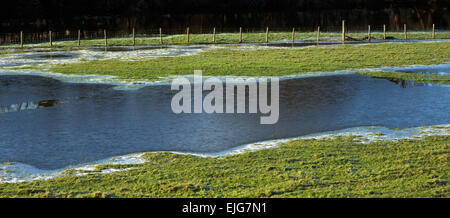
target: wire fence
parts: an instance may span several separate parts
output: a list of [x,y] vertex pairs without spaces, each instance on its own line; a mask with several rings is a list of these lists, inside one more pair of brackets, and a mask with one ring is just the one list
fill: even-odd
[[[267,27],[265,28],[252,28],[248,27],[236,28],[198,28],[194,30],[188,28],[171,28],[167,29],[159,28],[143,29],[127,31],[112,31],[101,29],[96,31],[74,30],[68,30],[60,32],[47,31],[45,32],[30,32],[0,33],[0,46],[18,46],[23,47],[24,45],[35,44],[45,46],[68,46],[117,45],[141,45],[162,44],[211,43],[252,43],[285,41],[290,39],[293,43],[298,40],[327,41],[378,40],[376,39],[388,40],[397,39],[401,40],[414,39],[447,39],[450,34],[448,30],[436,28],[418,30],[407,30],[406,24],[402,30],[390,30],[384,25],[378,25],[361,27],[347,26],[316,26],[304,27],[282,28]],[[408,33],[411,35],[408,39]]]

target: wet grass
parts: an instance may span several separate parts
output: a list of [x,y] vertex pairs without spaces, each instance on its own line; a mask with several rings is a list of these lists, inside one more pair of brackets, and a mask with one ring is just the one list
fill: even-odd
[[[178,35],[163,35],[163,44],[168,45],[184,45],[188,44],[186,34],[180,34]],[[253,33],[247,33],[244,28],[242,38],[242,43],[265,43],[265,32]],[[190,44],[209,44],[213,43],[213,36],[211,32],[210,34],[190,34],[189,41]],[[135,42],[135,46],[152,45],[160,45],[160,40],[159,35],[155,35],[150,37],[138,35]],[[292,42],[292,32],[270,32],[268,39],[271,42],[278,42],[283,41],[288,42]],[[216,34],[216,43],[239,43],[239,33],[224,33],[222,34]],[[130,34],[130,37],[124,38],[112,38],[108,39],[108,46],[132,46],[133,42]],[[295,40],[302,41],[316,41],[316,32],[295,32]],[[341,33],[333,32],[321,32],[319,41],[341,41]],[[408,40],[427,39],[432,39],[431,31],[429,32],[422,32],[412,31],[408,33]],[[82,40],[80,45],[81,47],[100,46],[104,46],[104,39],[96,39],[94,40]],[[52,43],[56,47],[77,47],[78,45],[76,40],[71,41],[61,41]],[[367,32],[356,32],[346,34],[352,38],[361,39],[367,36]],[[404,39],[403,32],[388,32],[387,36],[400,40]],[[450,32],[436,32],[435,39],[446,39],[450,38]],[[44,43],[24,45],[24,48],[50,47],[48,42],[44,42]],[[371,37],[375,40],[383,40],[383,32],[372,32]],[[19,45],[6,45],[0,46],[0,48],[19,48]]]
[[359,72],[359,74],[379,78],[399,79],[406,80],[422,82],[428,82],[440,84],[450,84],[450,75],[428,74],[413,73],[399,72],[390,72],[378,71],[376,72]]
[[332,71],[382,67],[389,67],[419,64],[427,65],[432,64],[440,64],[450,60],[450,42],[440,42],[438,43],[390,43],[355,45],[344,45],[311,47],[296,49],[279,49],[275,48],[250,50],[239,50],[234,47],[208,50],[197,55],[174,57],[163,57],[140,61],[100,60],[69,64],[64,64],[51,66],[50,71],[65,74],[85,74],[112,75],[129,79],[155,79],[162,77],[193,74],[193,70],[203,70],[203,75],[216,76],[232,75],[237,76],[273,76],[296,75],[312,72],[328,72]]
[[[428,136],[422,139],[402,139],[396,142],[390,141],[377,141],[364,144],[358,142],[356,136],[346,136],[326,139],[300,139],[291,141],[276,148],[218,158],[205,158],[189,155],[166,153],[148,153],[144,155],[148,162],[140,165],[133,164],[134,169],[108,174],[91,173],[83,176],[77,176],[70,172],[63,176],[49,180],[9,184],[0,184],[0,197],[450,197],[449,180],[450,173],[448,162],[450,136]],[[114,166],[101,166],[99,170],[105,167],[115,167]]]

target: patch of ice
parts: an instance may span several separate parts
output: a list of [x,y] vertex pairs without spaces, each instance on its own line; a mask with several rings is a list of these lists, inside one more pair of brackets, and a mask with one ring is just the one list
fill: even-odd
[[[44,170],[36,168],[30,165],[19,163],[0,163],[0,183],[15,183],[28,181],[41,180],[45,180],[57,177],[64,175],[64,171],[69,170],[75,170],[76,175],[85,175],[89,173],[97,170],[96,166],[103,164],[111,164],[115,165],[126,164],[142,164],[147,161],[142,157],[144,153],[139,153],[137,154],[131,154],[115,157],[108,158],[90,163],[67,167],[55,170]],[[102,169],[99,173],[105,174],[106,173],[110,173],[127,170],[133,169],[136,167],[128,167],[130,168],[118,169],[110,168]]]
[[67,64],[93,60],[107,60],[111,59],[136,61],[160,57],[171,57],[195,55],[209,49],[216,49],[222,47],[211,45],[213,46],[206,46],[204,45],[198,46],[191,45],[193,46],[169,46],[158,48],[141,49],[138,47],[133,50],[134,48],[121,47],[121,48],[130,49],[129,51],[102,51],[102,48],[92,47],[94,48],[84,48],[79,50],[63,51],[44,50],[37,52],[33,49],[20,53],[6,54],[0,56],[0,68],[12,68],[34,66],[45,66],[57,64]]

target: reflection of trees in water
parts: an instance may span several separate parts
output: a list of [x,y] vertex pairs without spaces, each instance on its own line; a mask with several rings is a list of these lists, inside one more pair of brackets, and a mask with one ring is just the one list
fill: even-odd
[[423,83],[418,83],[414,81],[410,80],[406,80],[395,78],[385,78],[389,81],[392,82],[401,86],[401,88],[410,88],[416,86],[423,86]]
[[38,102],[34,101],[26,102],[18,104],[13,104],[5,106],[0,105],[0,113],[15,112],[17,112],[25,110],[32,110],[45,107],[51,107],[56,105],[57,103],[58,105],[58,100],[43,100]]

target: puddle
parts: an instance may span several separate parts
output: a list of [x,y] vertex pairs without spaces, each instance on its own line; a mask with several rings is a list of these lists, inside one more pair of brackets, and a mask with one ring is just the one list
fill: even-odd
[[71,59],[79,57],[79,54],[72,53],[66,52],[43,52],[41,53],[30,53],[22,55],[23,60],[24,59],[37,60],[49,60],[56,59]]
[[10,105],[19,102],[28,102],[33,99],[70,99],[53,107],[49,107],[44,110],[30,110],[25,113],[4,113],[0,115],[0,162],[12,162],[26,164],[42,170],[57,169],[126,154],[153,151],[170,151],[209,154],[226,151],[243,145],[260,141],[295,137],[315,133],[342,129],[358,126],[384,126],[388,128],[401,128],[450,123],[450,94],[448,87],[442,86],[415,85],[407,88],[384,79],[377,79],[365,76],[348,74],[287,79],[280,81],[280,119],[276,125],[259,125],[260,114],[174,114],[171,110],[171,99],[176,92],[171,90],[169,85],[147,86],[134,91],[115,90],[112,85],[66,83],[46,77],[30,76],[0,76],[0,84],[7,82],[8,86],[0,86],[0,105]]

